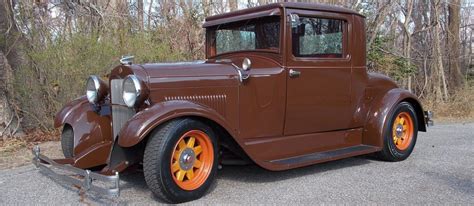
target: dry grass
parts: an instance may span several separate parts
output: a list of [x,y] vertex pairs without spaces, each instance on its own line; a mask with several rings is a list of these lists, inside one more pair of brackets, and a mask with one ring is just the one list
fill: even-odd
[[8,138],[9,137],[4,138],[0,138],[0,156],[4,155],[9,153],[18,151],[18,150],[26,147],[30,148],[34,145],[42,142],[53,141],[58,141],[60,136],[59,131],[55,130],[51,132],[45,132],[38,129],[34,130],[31,130],[27,132],[25,136],[20,137]]
[[46,149],[47,153],[51,155],[56,157],[60,156],[60,151],[59,144],[57,140],[59,140],[59,134],[57,131],[51,132],[45,132],[38,130],[30,131],[24,136],[16,138],[0,138],[0,170],[5,169],[16,167],[28,164],[31,162],[32,157],[31,149],[33,145],[40,144],[41,147]]
[[434,111],[435,115],[435,120],[445,122],[474,121],[474,87],[468,87],[468,88],[461,90],[457,92],[451,96],[450,101],[446,102],[438,102],[431,100],[423,100],[424,109]]

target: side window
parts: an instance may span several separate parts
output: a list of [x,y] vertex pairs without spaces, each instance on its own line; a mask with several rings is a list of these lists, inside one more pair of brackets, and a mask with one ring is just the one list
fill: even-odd
[[256,45],[255,41],[256,37],[254,30],[255,30],[255,26],[251,26],[241,27],[240,30],[234,29],[236,30],[224,30],[224,29],[216,31],[217,53],[221,53],[242,50],[254,50]]
[[292,32],[293,54],[296,57],[308,57],[331,58],[343,58],[343,34],[344,22],[343,20],[312,17],[299,17],[298,24],[292,27]]

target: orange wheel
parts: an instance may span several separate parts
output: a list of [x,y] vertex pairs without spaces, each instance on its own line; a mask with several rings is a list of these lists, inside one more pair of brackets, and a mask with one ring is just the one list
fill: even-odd
[[418,129],[418,125],[417,112],[414,107],[410,103],[406,102],[401,102],[392,109],[393,111],[388,115],[383,127],[384,127],[382,136],[383,140],[383,146],[381,151],[375,154],[379,159],[387,161],[400,161],[404,160],[408,158],[412,152],[415,146],[417,138]]
[[178,186],[184,190],[194,190],[202,186],[210,175],[214,161],[214,153],[211,139],[207,134],[199,130],[191,130],[180,137],[177,144],[175,145],[171,159],[171,172],[174,181]]
[[393,141],[397,149],[401,150],[405,150],[410,146],[412,139],[414,135],[414,125],[413,120],[409,113],[405,112],[400,112],[397,116],[394,122],[393,121],[392,132]]
[[219,148],[217,142],[217,137],[214,132],[209,126],[202,122],[191,118],[181,118],[172,120],[156,128],[150,135],[144,152],[143,163],[143,168],[145,180],[152,193],[162,200],[169,203],[181,203],[197,199],[205,195],[215,180],[218,166],[218,154]]

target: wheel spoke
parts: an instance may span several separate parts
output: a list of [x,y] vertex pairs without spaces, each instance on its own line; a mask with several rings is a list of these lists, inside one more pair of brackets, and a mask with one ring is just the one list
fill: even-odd
[[181,150],[185,148],[186,146],[186,142],[185,144],[184,137],[183,140],[182,138],[178,144],[179,150]]
[[403,144],[402,143],[402,139],[400,137],[397,141],[397,145]]
[[190,137],[187,143],[187,147],[193,148],[194,146],[195,141],[195,137]]
[[173,160],[179,160],[179,156],[180,152],[176,150],[173,154]]
[[191,170],[186,171],[186,176],[189,180],[193,179],[194,175],[193,169],[189,169]]
[[200,168],[202,166],[202,162],[200,160],[196,159],[193,166],[196,168]]
[[186,173],[187,172],[183,170],[179,170],[181,171],[177,172],[176,177],[178,181],[183,181],[184,177]]
[[176,162],[172,164],[172,168],[171,169],[173,173],[174,173],[179,170],[180,170],[179,163],[177,160]]
[[200,154],[202,151],[202,147],[199,145],[193,148],[193,149],[196,156]]
[[405,118],[400,118],[400,124],[404,125],[405,121]]

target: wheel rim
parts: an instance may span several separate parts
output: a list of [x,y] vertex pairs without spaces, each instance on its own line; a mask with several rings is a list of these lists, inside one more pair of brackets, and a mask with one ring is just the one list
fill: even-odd
[[185,190],[194,190],[202,186],[209,176],[211,172],[214,161],[214,153],[211,139],[208,135],[201,131],[197,130],[192,130],[181,136],[174,148],[171,160],[171,172],[174,182],[181,188]]
[[409,113],[405,112],[400,112],[402,113],[398,114],[393,124],[392,133],[393,137],[393,141],[397,149],[402,150],[403,150],[407,149],[410,145],[414,132],[414,127],[412,118]]

